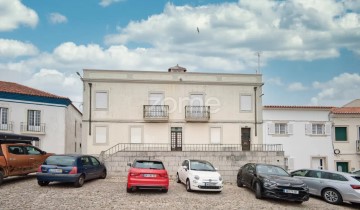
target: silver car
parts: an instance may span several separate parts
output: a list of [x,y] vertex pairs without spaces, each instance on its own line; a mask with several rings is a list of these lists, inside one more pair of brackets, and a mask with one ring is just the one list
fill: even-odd
[[333,204],[340,204],[344,201],[355,203],[360,203],[360,176],[355,174],[350,174],[342,172],[329,171],[325,170],[307,169],[302,169],[291,172],[292,176],[302,180],[309,188],[309,193],[313,195],[320,196],[327,202]]

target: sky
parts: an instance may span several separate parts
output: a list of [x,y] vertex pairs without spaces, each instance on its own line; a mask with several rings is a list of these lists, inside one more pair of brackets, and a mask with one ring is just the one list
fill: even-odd
[[263,105],[341,106],[360,97],[360,1],[354,0],[228,0],[54,0],[0,0],[0,80],[19,83],[62,96],[69,97],[81,110],[82,96],[82,82],[76,72],[82,73],[82,69],[135,70],[165,71],[169,68],[178,64],[191,72],[230,73],[249,74],[261,73],[263,77]]

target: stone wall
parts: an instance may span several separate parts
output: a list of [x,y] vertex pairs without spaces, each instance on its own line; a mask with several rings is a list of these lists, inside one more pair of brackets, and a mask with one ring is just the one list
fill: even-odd
[[216,167],[226,183],[235,183],[238,170],[243,165],[250,162],[259,163],[267,163],[284,167],[284,152],[259,152],[253,151],[231,152],[182,152],[178,151],[164,152],[158,152],[150,151],[148,152],[118,152],[111,157],[105,160],[105,162],[109,175],[116,176],[126,177],[129,169],[126,163],[131,163],[136,159],[144,159],[159,160],[163,161],[171,179],[175,179],[176,171],[185,159],[196,159],[209,161]]

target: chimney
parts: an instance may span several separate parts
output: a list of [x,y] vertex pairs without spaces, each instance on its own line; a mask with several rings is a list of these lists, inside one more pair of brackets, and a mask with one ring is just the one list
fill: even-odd
[[168,70],[168,72],[173,72],[177,73],[182,72],[183,73],[187,71],[187,69],[183,67],[182,67],[177,64],[176,66],[172,67],[171,66]]

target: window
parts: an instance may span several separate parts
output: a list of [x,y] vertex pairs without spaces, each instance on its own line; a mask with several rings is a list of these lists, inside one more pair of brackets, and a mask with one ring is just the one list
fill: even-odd
[[305,131],[307,135],[330,135],[331,133],[331,124],[327,123],[309,123],[305,125]]
[[100,92],[96,92],[95,99],[96,99],[95,102],[95,108],[98,109],[108,109],[108,92],[104,91],[98,91]]
[[76,138],[76,133],[77,125],[77,121],[75,120],[74,133]]
[[28,121],[29,131],[37,131],[36,127],[39,127],[40,125],[41,117],[40,119],[41,112],[38,110],[28,110]]
[[306,177],[319,178],[321,178],[321,171],[308,171],[310,172],[306,174]]
[[328,179],[338,181],[348,181],[345,177],[339,174],[332,173],[326,172],[322,172],[323,177],[324,179]]
[[11,154],[21,155],[24,155],[25,154],[24,149],[22,146],[10,146],[9,145],[8,150]]
[[100,165],[99,161],[95,158],[94,157],[90,157],[91,161],[93,166],[99,166]]
[[131,127],[130,130],[130,142],[133,143],[141,143],[142,141],[142,128],[140,127]]
[[0,130],[8,130],[8,108],[0,107]]
[[81,157],[81,162],[83,166],[91,166],[91,163],[88,157]]
[[347,127],[335,127],[335,141],[347,141]]
[[299,171],[292,172],[291,175],[294,176],[303,176],[301,177],[305,176],[308,171],[309,170],[297,170]]
[[107,127],[103,126],[99,126],[95,127],[95,143],[98,144],[103,144],[107,143]]
[[252,106],[251,97],[250,95],[241,95],[240,98],[240,110],[243,111],[250,111],[252,110]]
[[293,134],[293,124],[287,123],[269,123],[268,126],[268,133],[271,135],[288,135]]
[[219,127],[214,127],[210,128],[210,140],[211,144],[220,144],[221,142],[221,128]]
[[41,151],[34,147],[30,146],[26,146],[25,148],[27,152],[27,154],[32,155],[40,155],[41,153]]

